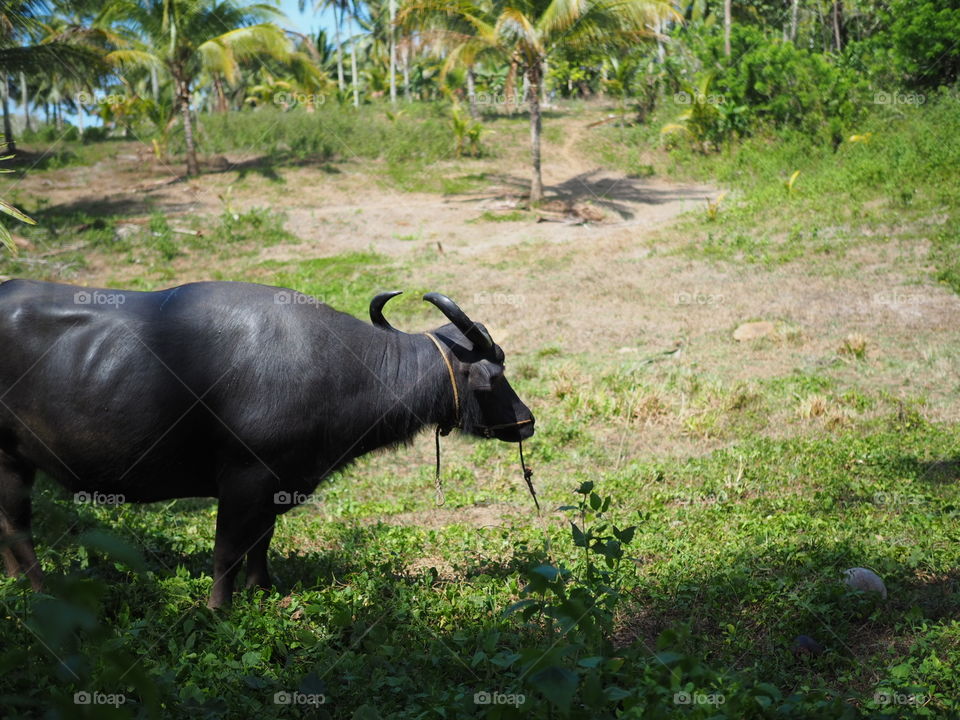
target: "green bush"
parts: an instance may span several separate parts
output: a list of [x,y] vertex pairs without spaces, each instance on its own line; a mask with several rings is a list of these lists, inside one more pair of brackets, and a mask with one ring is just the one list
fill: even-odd
[[878,45],[890,45],[893,49],[893,57],[907,85],[930,88],[956,83],[960,76],[960,0],[893,0],[885,16],[890,28],[888,33],[875,36],[872,41]]
[[722,47],[719,39],[713,43],[711,60],[720,66],[714,82],[715,92],[724,95],[725,104],[748,107],[750,119],[755,123],[777,127],[793,127],[812,134],[820,134],[826,126],[832,136],[863,116],[869,91],[865,82],[837,63],[829,56],[797,48],[793,43],[767,37],[757,27],[741,26],[735,28],[731,40],[734,63],[726,65],[721,58]]

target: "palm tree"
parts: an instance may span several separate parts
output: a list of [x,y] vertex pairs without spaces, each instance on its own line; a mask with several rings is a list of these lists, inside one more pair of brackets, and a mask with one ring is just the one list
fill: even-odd
[[[0,213],[10,216],[16,219],[29,224],[36,224],[36,221],[31,218],[15,207],[2,199],[0,199]],[[0,243],[8,249],[12,254],[16,255],[18,250],[16,245],[10,233],[2,222],[0,222]],[[12,156],[0,157],[0,161],[11,159]],[[8,173],[13,171],[7,169],[1,169],[0,173]],[[0,146],[4,145],[2,135],[0,137]]]
[[452,61],[460,60],[469,66],[482,48],[495,52],[524,73],[531,131],[531,159],[532,171],[530,197],[531,205],[539,204],[543,197],[540,150],[541,132],[540,102],[544,63],[551,53],[561,48],[588,48],[619,47],[655,37],[654,27],[664,19],[681,19],[668,0],[596,0],[592,3],[573,0],[414,0],[405,6],[397,21],[433,31],[449,51]]
[[164,67],[173,79],[174,105],[172,111],[181,113],[186,149],[187,175],[196,175],[199,171],[191,115],[191,94],[197,79],[203,71],[230,83],[237,76],[240,61],[259,55],[281,58],[289,56],[291,43],[283,31],[269,20],[281,17],[279,11],[272,6],[260,3],[244,4],[242,0],[116,0],[108,9],[108,15],[118,23],[133,22],[143,39],[132,49],[118,49],[108,56],[108,60],[121,66]]
[[732,17],[732,0],[724,0],[724,53],[725,57],[729,58],[731,54],[731,39]]
[[[4,127],[8,149],[16,150],[7,104],[13,76],[20,76],[21,93],[24,97],[26,77],[47,77],[52,83],[57,76],[67,75],[76,83],[88,83],[108,69],[104,57],[104,52],[92,39],[91,32],[62,17],[55,28],[48,24],[44,14],[46,4],[36,0],[5,0],[0,6],[0,88],[3,92],[4,108]],[[97,36],[98,41],[103,40],[102,36]]]
[[[360,15],[360,0],[313,0],[312,4],[315,10],[320,9],[332,8],[334,20],[336,64],[338,83],[338,89],[341,93],[346,89],[343,59],[343,45],[341,38],[345,16],[356,20]],[[298,0],[298,9],[303,12],[309,0]]]

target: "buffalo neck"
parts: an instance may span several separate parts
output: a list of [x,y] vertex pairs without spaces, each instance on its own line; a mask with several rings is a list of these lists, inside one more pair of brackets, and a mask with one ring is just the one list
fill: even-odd
[[455,404],[449,371],[436,346],[426,335],[376,329],[378,336],[374,346],[379,348],[371,354],[368,370],[372,371],[374,386],[369,389],[378,401],[372,404],[373,444],[378,447],[407,441],[426,427],[437,425],[450,428],[455,422]]

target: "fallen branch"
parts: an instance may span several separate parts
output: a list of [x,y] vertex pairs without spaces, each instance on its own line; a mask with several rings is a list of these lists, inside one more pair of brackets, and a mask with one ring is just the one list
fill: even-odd
[[62,246],[39,253],[34,256],[36,258],[42,258],[54,256],[76,250],[82,249],[88,246],[88,243],[84,242],[79,242],[68,245]]
[[604,119],[591,123],[586,126],[588,128],[592,128],[612,122],[620,118],[620,115],[611,114]]

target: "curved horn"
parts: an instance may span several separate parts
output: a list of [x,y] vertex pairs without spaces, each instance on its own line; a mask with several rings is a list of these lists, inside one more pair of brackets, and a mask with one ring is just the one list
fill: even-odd
[[402,291],[391,291],[377,294],[370,302],[369,312],[371,321],[374,326],[389,330],[395,330],[383,316],[382,311],[385,304],[392,298],[402,293]]
[[492,348],[494,344],[492,339],[488,332],[472,321],[458,306],[455,302],[448,297],[438,292],[430,292],[423,296],[424,300],[434,305],[473,343],[474,349],[482,351]]

